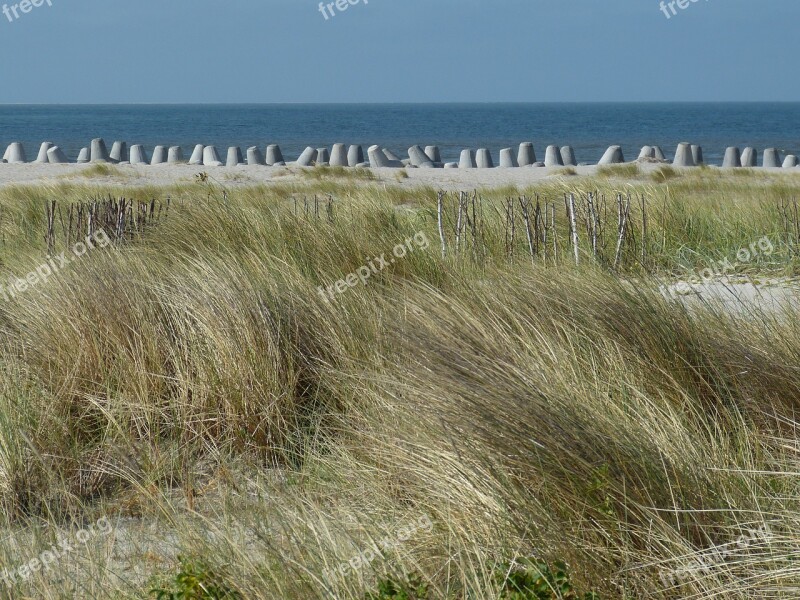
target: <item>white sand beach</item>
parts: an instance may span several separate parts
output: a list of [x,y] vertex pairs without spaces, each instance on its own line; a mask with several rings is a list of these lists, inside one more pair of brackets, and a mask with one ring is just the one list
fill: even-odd
[[[109,173],[105,175],[97,170],[95,164],[49,164],[27,163],[23,164],[0,164],[0,186],[19,184],[37,184],[56,185],[70,183],[105,185],[113,184],[137,187],[146,186],[163,186],[193,182],[199,173],[207,173],[215,182],[230,187],[308,182],[310,178],[302,175],[301,171],[313,171],[315,167],[275,167],[242,165],[235,167],[213,167],[182,164],[174,165],[108,165]],[[537,167],[469,169],[376,168],[368,170],[375,176],[374,182],[405,186],[428,186],[445,189],[495,188],[505,186],[523,187],[552,179],[564,179],[597,175],[599,166],[578,166],[574,167]],[[800,175],[800,169],[759,169],[753,171],[795,176]],[[655,163],[637,163],[641,174],[648,175],[665,165]]]

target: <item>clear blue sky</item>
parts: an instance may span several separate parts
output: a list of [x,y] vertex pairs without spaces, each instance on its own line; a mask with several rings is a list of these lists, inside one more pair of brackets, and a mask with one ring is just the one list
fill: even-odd
[[[12,21],[0,13],[0,103],[422,102],[471,101],[599,101],[800,100],[800,86],[795,39],[800,16],[799,0],[698,0],[668,20],[656,0],[368,0],[325,20],[315,0],[51,0]],[[11,7],[21,0],[1,1]]]

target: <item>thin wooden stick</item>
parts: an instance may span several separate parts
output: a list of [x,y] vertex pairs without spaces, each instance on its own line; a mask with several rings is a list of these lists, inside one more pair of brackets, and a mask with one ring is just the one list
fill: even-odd
[[446,258],[446,241],[444,229],[443,217],[444,191],[439,191],[438,194],[437,210],[438,216],[438,225],[441,247],[442,259]]
[[578,244],[579,242],[576,224],[575,211],[575,203],[574,194],[570,193],[569,196],[569,213],[572,242],[574,252],[574,256],[576,265],[579,265],[579,249]]

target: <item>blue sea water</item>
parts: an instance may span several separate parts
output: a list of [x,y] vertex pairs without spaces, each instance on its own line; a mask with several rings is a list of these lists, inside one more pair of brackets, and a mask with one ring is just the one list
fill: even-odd
[[627,160],[635,160],[642,145],[660,145],[669,156],[680,141],[702,144],[707,164],[720,163],[726,146],[775,147],[787,153],[800,153],[800,103],[543,103],[539,104],[380,104],[314,105],[308,104],[234,105],[0,105],[0,146],[20,140],[32,160],[41,141],[51,141],[62,147],[72,161],[93,137],[104,137],[109,146],[116,139],[145,145],[150,152],[155,145],[180,145],[189,153],[196,143],[216,145],[222,156],[228,146],[264,146],[269,143],[279,143],[287,160],[292,160],[307,146],[320,147],[339,142],[368,146],[377,143],[403,155],[410,145],[440,145],[443,160],[457,160],[462,148],[489,147],[496,159],[500,149],[531,140],[541,160],[547,144],[573,145],[579,162],[596,162],[610,144],[621,144]]

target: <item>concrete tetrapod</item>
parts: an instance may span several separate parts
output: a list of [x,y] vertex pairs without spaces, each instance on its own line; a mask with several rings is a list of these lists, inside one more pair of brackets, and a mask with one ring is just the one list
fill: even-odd
[[341,143],[335,143],[332,148],[331,152],[330,163],[331,166],[340,167],[347,167],[348,165],[347,152],[345,144]]
[[680,167],[690,167],[695,166],[693,158],[691,144],[687,143],[680,143],[677,148],[673,162],[673,166]]
[[549,167],[563,166],[563,162],[560,150],[558,146],[554,145],[549,145],[546,149],[545,159],[544,162],[544,166]]
[[309,146],[302,153],[298,158],[296,162],[297,166],[306,167],[311,165],[311,163],[316,161],[317,157],[317,150]]
[[738,168],[742,166],[741,159],[740,151],[738,147],[728,147],[725,152],[722,165],[723,168]]
[[285,163],[280,147],[276,144],[271,144],[266,147],[265,161],[268,166],[275,166],[279,163]]
[[329,165],[330,161],[330,154],[328,148],[318,148],[317,153],[316,166],[324,166]]
[[131,145],[129,159],[131,164],[148,164],[149,162],[145,148],[141,145],[137,144],[132,146]]
[[446,162],[448,163],[444,163],[444,169],[457,169],[459,165],[455,162]]
[[247,149],[247,164],[251,166],[261,165],[265,165],[265,160],[260,150],[257,146],[252,146]]
[[663,152],[660,146],[653,146],[654,158],[657,160],[666,160]]
[[702,147],[698,145],[692,145],[691,148],[692,155],[695,165],[698,166],[704,164]]
[[162,145],[158,145],[154,148],[150,163],[152,165],[158,165],[166,163],[167,159],[167,148]]
[[101,138],[97,138],[92,140],[91,144],[90,161],[94,163],[99,162],[109,162],[109,155],[104,140]]
[[393,161],[402,162],[400,158],[394,153],[390,150],[383,147],[382,151],[387,159],[390,161]]
[[222,162],[219,156],[215,146],[211,145],[212,146],[206,146],[203,151],[203,166],[222,166]]
[[603,155],[597,165],[602,165],[617,164],[624,163],[624,157],[621,146],[617,145],[614,145],[609,147]]
[[68,159],[61,149],[57,146],[52,146],[47,152],[48,162],[52,164],[59,164],[68,163]]
[[751,147],[747,147],[742,151],[741,159],[742,167],[756,167],[758,160],[758,151]]
[[381,168],[389,166],[389,160],[381,147],[377,145],[373,145],[368,148],[368,156],[371,168]]
[[459,163],[459,169],[469,169],[476,168],[476,164],[475,157],[474,153],[472,149],[464,149],[461,153]]
[[655,159],[655,149],[651,146],[645,146],[642,147],[637,160],[648,159]]
[[769,148],[764,151],[762,162],[763,168],[779,168],[781,164],[780,152],[774,148]]
[[195,166],[203,165],[204,150],[205,146],[201,144],[197,144],[194,148],[189,160],[188,164],[191,165],[197,165]]
[[235,146],[233,147],[229,147],[226,159],[226,167],[234,167],[244,162],[242,152],[240,147]]
[[347,159],[348,166],[352,167],[356,167],[360,164],[364,162],[364,156],[362,147],[359,145],[351,145],[348,150]]
[[39,152],[35,161],[37,163],[47,163],[49,161],[47,152],[48,152],[50,148],[54,147],[54,144],[51,142],[43,142],[40,147]]
[[77,160],[77,163],[81,164],[90,162],[90,151],[88,147],[85,147],[80,150]]
[[790,155],[787,155],[783,162],[783,168],[792,168],[798,166],[798,159],[796,155]]
[[171,146],[168,151],[168,158],[167,160],[168,164],[176,164],[185,162],[183,151],[181,146]]
[[520,144],[518,154],[517,161],[518,165],[522,167],[531,165],[536,162],[536,157],[533,143],[529,142],[524,142]]
[[490,151],[487,149],[478,149],[476,155],[476,162],[477,168],[494,168],[494,163]]
[[127,143],[123,141],[115,141],[112,146],[111,152],[109,156],[110,161],[114,163],[118,163],[129,162],[129,159]]
[[503,168],[514,168],[519,166],[513,151],[511,148],[504,148],[506,149],[501,149],[499,159],[499,166]]
[[443,162],[441,160],[440,150],[438,146],[434,145],[430,145],[425,147],[424,151],[426,155],[434,164]]
[[570,146],[565,146],[560,149],[560,154],[563,166],[576,166],[577,164],[573,148]]
[[19,142],[14,142],[8,146],[6,154],[7,158],[6,159],[9,164],[16,164],[23,163],[27,162],[26,156],[23,145]]
[[408,154],[412,165],[421,168],[434,168],[434,164],[428,156],[422,149],[420,146],[416,145],[408,148]]

